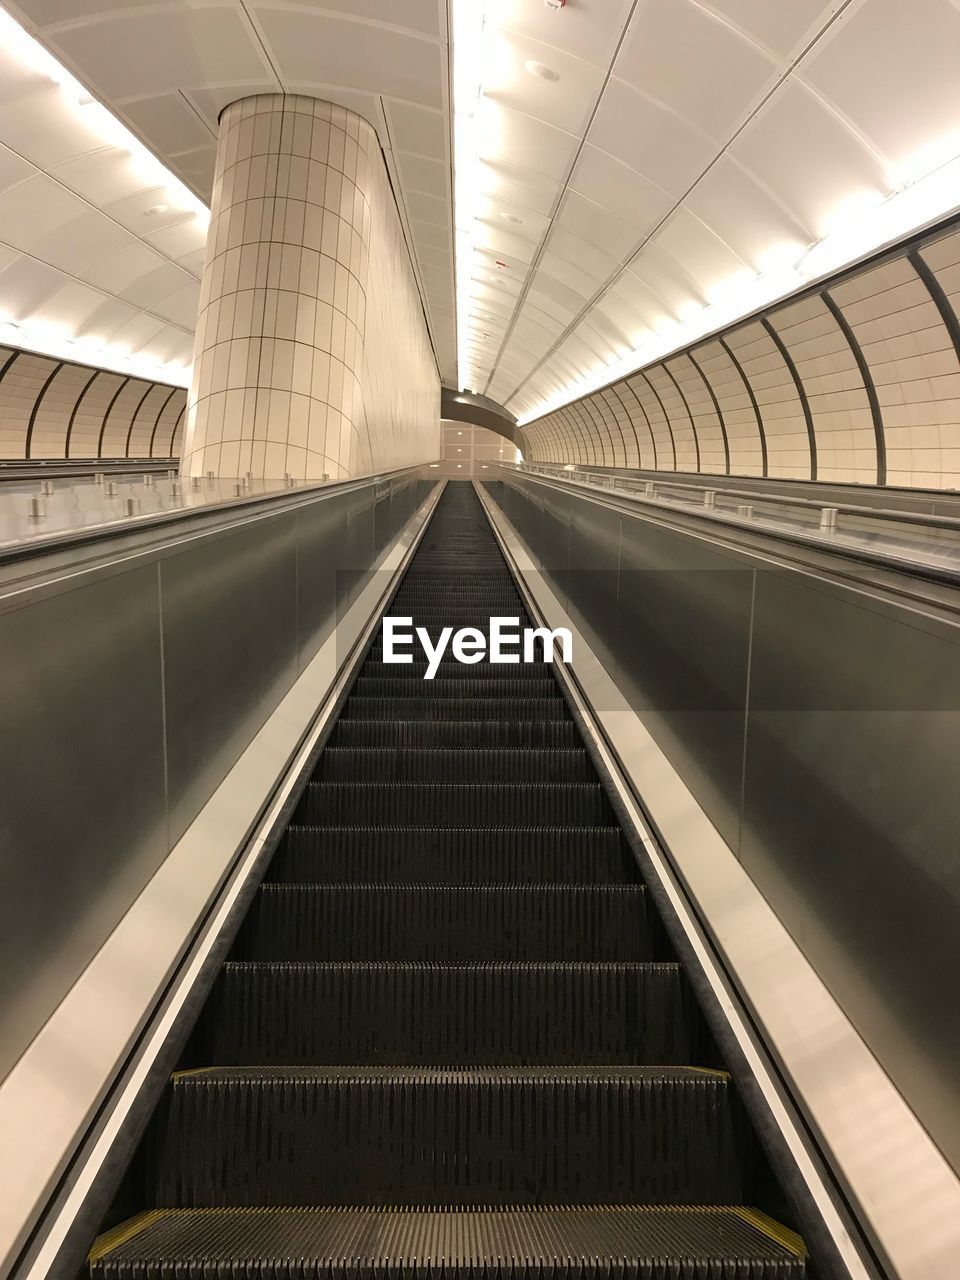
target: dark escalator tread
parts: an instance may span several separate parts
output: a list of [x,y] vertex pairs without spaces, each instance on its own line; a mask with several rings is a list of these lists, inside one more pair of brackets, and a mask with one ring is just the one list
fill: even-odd
[[449,884],[526,883],[590,884],[634,882],[640,880],[638,868],[617,827],[435,827],[431,828],[347,827],[290,826],[266,874],[269,881],[335,883],[350,881],[393,883],[432,882]]
[[338,884],[263,884],[237,939],[235,960],[408,960],[439,961],[513,960],[552,961],[643,961],[653,959],[653,939],[643,885],[520,885]]
[[195,1061],[228,1065],[348,1065],[360,1062],[383,1065],[445,1065],[466,1062],[478,1065],[683,1064],[691,1062],[699,1024],[695,1004],[677,964],[500,963],[448,964],[362,962],[312,963],[227,963],[201,1016]]
[[249,1280],[504,1280],[712,1280],[803,1280],[808,1275],[800,1241],[793,1234],[757,1211],[733,1206],[621,1206],[587,1205],[430,1210],[358,1207],[298,1209],[171,1210],[147,1213],[100,1238],[89,1263],[93,1280]]
[[595,781],[596,774],[584,748],[539,749],[357,748],[329,747],[323,753],[313,779],[318,781],[475,782],[531,782],[546,783]]
[[552,720],[530,721],[495,720],[458,721],[454,720],[399,720],[390,722],[341,719],[337,724],[330,740],[331,746],[357,748],[394,748],[421,749],[425,748],[510,749],[557,749],[582,747],[582,741],[573,720]]
[[728,1078],[720,1073],[680,1067],[580,1067],[453,1069],[363,1066],[301,1068],[214,1068],[175,1075],[147,1138],[154,1171],[147,1202],[159,1208],[331,1204],[472,1204],[635,1203],[690,1204],[742,1203],[746,1195],[750,1140],[745,1118]]
[[606,825],[612,820],[612,809],[599,782],[559,784],[541,783],[460,782],[419,783],[405,782],[309,782],[296,811],[296,822],[336,826],[366,825],[431,827],[435,825],[471,826],[538,825]]
[[[534,663],[517,665],[486,662],[462,665],[455,657],[449,657],[445,654],[441,659],[433,683],[442,678],[480,679],[484,681],[492,679],[504,679],[542,680],[552,677],[550,664]],[[361,673],[363,677],[389,678],[424,679],[428,666],[427,661],[417,660],[408,664],[385,663],[378,657],[371,655],[364,665]]]
[[563,699],[559,687],[553,678],[540,676],[535,678],[502,676],[486,678],[470,675],[468,666],[463,674],[455,678],[439,674],[431,680],[413,680],[400,674],[383,678],[361,674],[355,687],[356,695],[361,697],[386,698],[416,696],[457,699],[472,697]]
[[346,718],[394,720],[522,720],[569,719],[569,713],[566,703],[561,697],[538,698],[522,697],[465,696],[457,698],[422,695],[418,692],[409,696],[379,697],[351,694],[346,703],[344,714]]

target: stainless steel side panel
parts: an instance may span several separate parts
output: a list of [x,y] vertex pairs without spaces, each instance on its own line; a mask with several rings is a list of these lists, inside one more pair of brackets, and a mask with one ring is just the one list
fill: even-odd
[[943,601],[938,614],[891,590],[830,580],[821,568],[799,571],[760,554],[729,550],[643,514],[632,516],[594,496],[513,473],[489,490],[531,549],[531,557],[585,634],[630,706],[751,876],[953,1166],[960,1171],[960,1003],[953,994],[960,968],[960,600],[954,616]]
[[348,486],[280,496],[210,522],[203,513],[167,533],[153,533],[139,545],[130,530],[118,530],[116,538],[41,562],[17,564],[0,584],[0,1077],[4,1077],[312,657],[375,569],[379,555],[434,486],[428,476],[412,471]]
[[167,756],[169,803],[169,848],[178,839],[295,678],[297,671],[297,590],[296,515],[291,513],[192,544],[161,561],[165,696],[167,715]]
[[158,576],[152,563],[103,577],[78,590],[67,579],[43,592],[21,592],[0,601],[0,1033],[0,1078],[5,1074],[116,921],[118,903],[129,904],[167,854]]
[[622,518],[618,576],[620,608],[615,647],[619,656],[614,675],[662,749],[666,751],[725,839],[736,850],[739,844],[740,790],[754,572],[746,562],[670,531]]
[[960,1002],[956,997],[960,955],[960,628],[864,593],[796,573],[767,571],[758,574],[744,777],[742,862],[759,884],[894,1079],[956,1167],[960,1167]]

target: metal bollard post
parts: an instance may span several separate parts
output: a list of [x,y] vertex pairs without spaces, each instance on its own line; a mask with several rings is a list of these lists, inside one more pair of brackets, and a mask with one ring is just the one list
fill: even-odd
[[743,519],[751,519],[753,516],[753,504],[738,504],[737,509],[737,516]]
[[154,487],[156,481],[152,473],[143,473],[143,484],[147,487]]
[[94,475],[94,483],[99,486],[103,486],[105,479],[104,472],[95,472]]
[[45,518],[46,514],[46,505],[42,498],[36,497],[31,497],[28,501],[28,506],[27,510],[28,518],[32,520],[39,520]]
[[703,491],[703,504],[705,508],[711,509],[715,508],[716,491],[708,489]]
[[837,528],[838,509],[826,507],[821,509],[819,524],[820,531],[831,533],[835,532]]
[[54,491],[53,481],[49,480],[42,480],[40,483],[40,490],[41,494],[48,496],[52,495]]
[[125,514],[129,517],[140,515],[142,506],[141,500],[137,497],[128,497],[125,501]]
[[116,482],[110,481],[105,483],[104,488],[105,495],[112,497],[117,494],[117,486]]
[[193,490],[199,490],[202,485],[202,481],[201,477],[197,476],[193,476],[191,479],[191,486]]

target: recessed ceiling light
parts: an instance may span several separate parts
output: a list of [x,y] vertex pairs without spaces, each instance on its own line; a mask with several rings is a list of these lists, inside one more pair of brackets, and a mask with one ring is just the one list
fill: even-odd
[[166,212],[168,208],[168,206],[164,204],[158,204],[147,208],[144,212],[144,216],[150,217],[159,215]]
[[551,68],[545,64],[536,60],[528,60],[524,62],[524,69],[530,74],[541,79],[553,82],[559,80],[559,74]]

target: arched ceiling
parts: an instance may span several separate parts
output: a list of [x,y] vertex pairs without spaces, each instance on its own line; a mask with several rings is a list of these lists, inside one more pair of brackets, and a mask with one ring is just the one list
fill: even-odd
[[[11,0],[6,10],[149,148],[162,167],[143,154],[132,156],[124,138],[106,146],[96,102],[81,105],[0,26],[0,338],[42,348],[45,331],[87,343],[80,358],[107,365],[128,350],[141,371],[172,362],[161,374],[170,380],[188,380],[207,221],[202,204],[210,201],[219,111],[242,96],[281,91],[311,94],[351,108],[369,120],[379,132],[444,379],[456,378],[446,0],[108,0]],[[65,354],[54,340],[43,348]]]
[[[554,11],[539,0],[476,0],[454,9],[455,91],[473,73],[482,92],[475,106],[456,93],[457,113],[473,113],[478,162],[472,183],[481,221],[473,228],[468,354],[462,382],[502,403],[522,422],[615,375],[619,361],[632,369],[730,320],[960,204],[960,176],[934,184],[864,225],[889,198],[960,152],[960,3],[944,0],[573,0]],[[460,64],[458,50],[481,42],[487,47]],[[486,35],[476,32],[476,3],[485,8]],[[461,150],[458,133],[458,234]]]
[[[9,9],[157,158],[87,126],[101,108],[66,92],[44,71],[26,69],[4,35],[0,73],[0,340],[18,340],[1,322],[13,319],[27,336],[48,330],[90,344],[77,358],[105,364],[129,361],[167,381],[186,380],[205,226],[219,109],[241,95],[282,90],[312,93],[352,107],[374,123],[384,147],[444,379],[492,397],[522,421],[688,342],[945,213],[958,204],[960,128],[960,0],[568,0],[557,9],[536,0],[12,0]],[[455,126],[461,371],[458,384],[451,139]],[[465,76],[470,129],[459,130]]]

